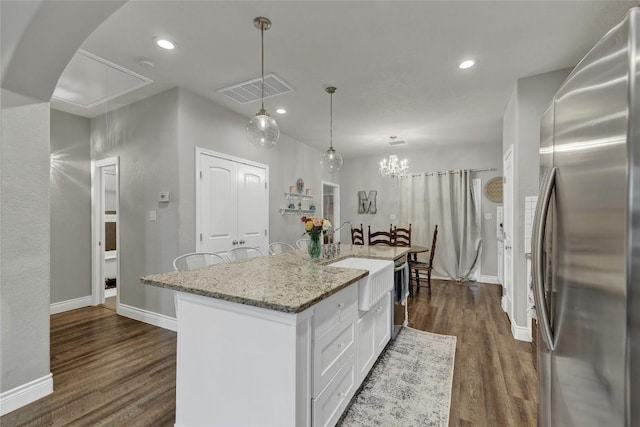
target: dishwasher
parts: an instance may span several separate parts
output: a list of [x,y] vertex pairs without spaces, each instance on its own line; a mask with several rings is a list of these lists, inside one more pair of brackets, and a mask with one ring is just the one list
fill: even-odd
[[391,339],[395,339],[401,328],[407,325],[408,320],[407,301],[408,288],[410,279],[409,274],[408,264],[403,258],[394,262],[394,278],[393,297],[391,300],[392,325],[391,335]]

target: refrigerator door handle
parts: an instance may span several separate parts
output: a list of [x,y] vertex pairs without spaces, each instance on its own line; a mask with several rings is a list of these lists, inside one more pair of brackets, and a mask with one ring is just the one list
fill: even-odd
[[549,314],[546,309],[544,298],[543,280],[544,274],[542,262],[543,240],[545,231],[545,227],[552,193],[555,186],[555,181],[556,167],[549,169],[543,178],[541,189],[541,199],[538,201],[535,214],[532,245],[533,247],[532,255],[533,269],[533,291],[538,317],[540,327],[543,339],[550,350],[554,350],[555,345],[553,340],[550,323]]

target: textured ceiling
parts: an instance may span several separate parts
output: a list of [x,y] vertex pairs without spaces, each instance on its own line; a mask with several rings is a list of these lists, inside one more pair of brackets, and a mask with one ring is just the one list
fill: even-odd
[[[240,105],[215,92],[220,88],[259,76],[260,56],[259,31],[253,27],[253,17],[266,16],[272,20],[273,28],[265,33],[265,73],[274,72],[292,85],[296,91],[266,100],[266,109],[277,119],[282,132],[304,143],[323,149],[328,146],[329,122],[329,97],[322,88],[330,84],[339,89],[334,96],[334,146],[347,157],[390,152],[387,142],[392,134],[409,143],[396,151],[464,143],[488,143],[502,140],[502,113],[518,78],[574,66],[609,28],[616,24],[636,2],[601,1],[571,2],[557,1],[503,2],[483,1],[462,2],[338,1],[261,2],[184,1],[131,1],[120,9],[90,36],[83,49],[153,79],[154,84],[109,102],[109,110],[176,86],[181,86],[249,118],[259,110],[259,101]],[[154,37],[167,37],[179,45],[175,51],[162,51],[151,42]],[[471,56],[478,64],[469,70],[458,70],[458,62]],[[155,68],[143,68],[137,63],[140,56],[154,61]],[[86,116],[96,116],[104,111],[104,106],[85,112]],[[279,106],[289,110],[283,117],[274,112]]]

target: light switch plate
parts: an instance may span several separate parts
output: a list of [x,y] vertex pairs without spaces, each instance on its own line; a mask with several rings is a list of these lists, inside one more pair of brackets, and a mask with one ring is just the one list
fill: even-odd
[[156,221],[157,217],[157,212],[155,210],[151,210],[150,212],[149,210],[149,216],[148,214],[149,221],[154,222]]

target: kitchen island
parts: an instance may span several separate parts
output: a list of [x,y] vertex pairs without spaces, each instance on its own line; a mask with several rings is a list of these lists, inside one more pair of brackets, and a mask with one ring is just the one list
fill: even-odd
[[[340,257],[313,263],[305,252],[297,252],[257,258],[243,263],[221,264],[200,270],[151,275],[142,279],[143,283],[175,290],[178,341],[176,391],[176,426],[289,426],[334,425],[390,338],[393,276],[393,261],[406,256],[406,248],[357,246],[343,245]],[[358,293],[369,275],[369,270],[337,268],[326,265],[342,259],[354,257],[381,260],[387,286],[366,312],[358,310]]]

